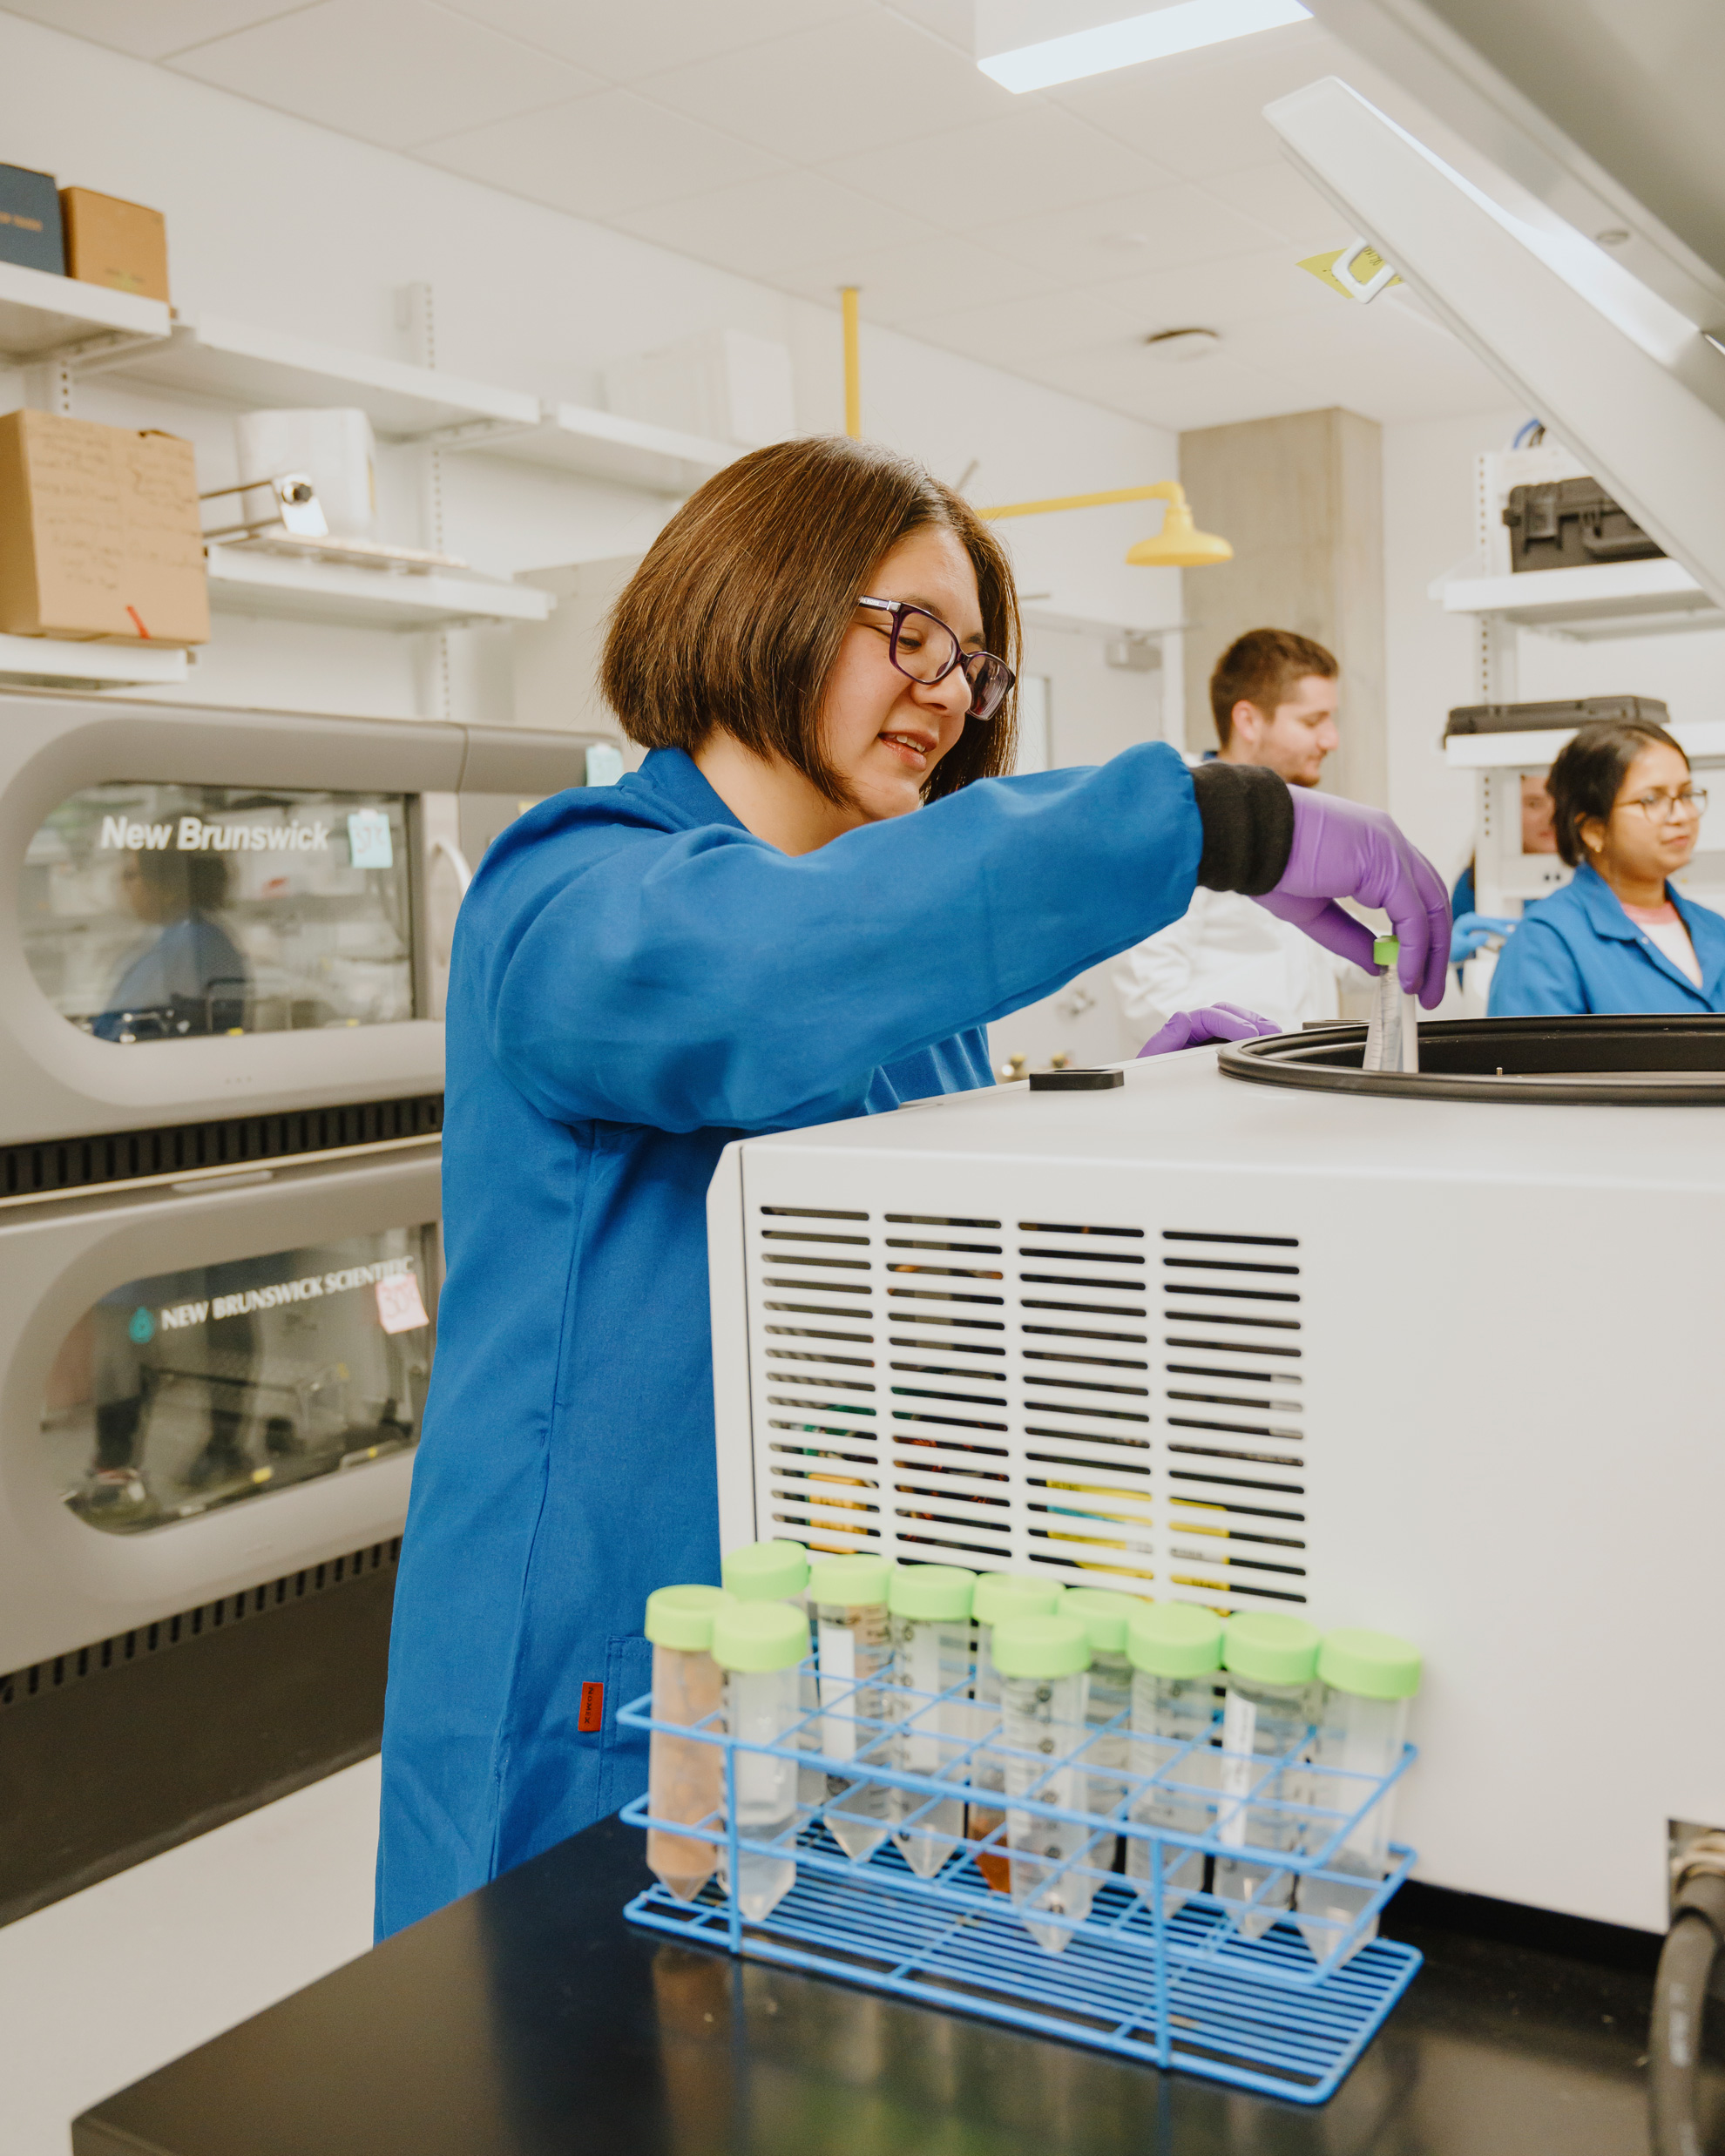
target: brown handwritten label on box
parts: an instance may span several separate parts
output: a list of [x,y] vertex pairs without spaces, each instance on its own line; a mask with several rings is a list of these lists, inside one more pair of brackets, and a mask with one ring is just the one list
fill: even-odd
[[17,411],[0,416],[0,633],[186,645],[207,642],[210,621],[192,445],[167,434],[139,433],[38,411]]

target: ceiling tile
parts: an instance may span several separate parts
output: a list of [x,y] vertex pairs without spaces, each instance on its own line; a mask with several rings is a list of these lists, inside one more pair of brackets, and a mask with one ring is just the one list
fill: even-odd
[[443,0],[454,11],[619,83],[793,32],[856,10],[861,0],[727,0],[722,8],[701,0]]
[[1266,317],[1254,330],[1259,348],[1276,354],[1278,378],[1331,383],[1334,399],[1381,418],[1411,416],[1420,412],[1483,408],[1506,395],[1497,376],[1437,322],[1387,298],[1365,308],[1338,300],[1336,308],[1316,316]]
[[1261,226],[1194,185],[1178,184],[1131,195],[990,225],[972,234],[979,241],[1072,284],[1089,284],[1186,262],[1262,253],[1271,235]]
[[59,30],[145,58],[159,59],[188,46],[292,11],[296,0],[152,0],[142,6],[138,0],[7,0],[7,11],[44,23]]
[[1132,276],[1099,280],[1085,290],[1106,304],[1130,314],[1147,333],[1178,326],[1208,326],[1227,332],[1277,312],[1292,316],[1344,310],[1352,304],[1299,267],[1290,245],[1284,249],[1184,264]]
[[963,57],[879,7],[845,19],[640,79],[642,93],[797,162],[809,164],[885,149],[893,144],[1005,115],[1017,101]]
[[178,71],[256,101],[386,147],[402,148],[605,87],[593,77],[424,0],[323,0],[320,3],[183,52],[172,63]]
[[1350,60],[1345,49],[1312,21],[1260,34],[1235,46],[1216,47],[1065,84],[1046,93],[1063,108],[1086,119],[1184,177],[1196,178],[1271,161],[1279,156],[1279,139],[1262,116],[1263,105],[1329,73],[1347,73]]
[[1285,160],[1211,176],[1204,183],[1206,191],[1309,253],[1343,244],[1351,233],[1347,218],[1336,209]]
[[961,238],[927,234],[912,242],[882,247],[839,250],[812,262],[784,281],[794,292],[829,303],[835,292],[845,284],[860,287],[860,310],[865,320],[897,326],[911,315],[929,314],[956,298],[989,293],[1002,300],[1029,301],[1032,294],[1051,291],[1052,280],[1020,265],[991,254]]
[[[1313,401],[1300,390],[1284,391],[1257,372],[1220,356],[1187,366],[1160,365],[1138,355],[1120,358],[1106,355],[1074,356],[1040,363],[1036,376],[1052,387],[1175,431],[1306,408]],[[1195,505],[1202,523],[1201,505]]]
[[844,189],[813,172],[797,170],[619,215],[612,221],[621,230],[721,267],[783,288],[798,270],[853,249],[859,254],[927,240],[926,229],[910,217]]
[[1020,103],[1018,109],[991,121],[917,139],[884,153],[876,148],[820,167],[841,183],[926,217],[934,224],[958,232],[1166,184],[1170,175],[1113,139],[1049,105]]
[[1451,357],[1439,354],[1423,355],[1418,360],[1391,363],[1363,354],[1349,360],[1330,359],[1310,367],[1287,366],[1277,372],[1275,387],[1293,394],[1303,390],[1306,404],[1336,404],[1386,424],[1406,419],[1436,418],[1465,412],[1500,409],[1512,395],[1498,379],[1459,350]]
[[420,145],[417,154],[436,165],[576,215],[603,221],[620,213],[784,169],[768,153],[641,99],[626,90],[612,90]]
[[896,325],[910,336],[1015,371],[1024,371],[1026,362],[1107,344],[1118,346],[1133,339],[1135,327],[1132,315],[1096,297],[1066,292],[1053,299],[1000,300],[954,311],[908,317]]
[[884,0],[892,13],[913,22],[960,50],[968,60],[974,55],[975,0]]

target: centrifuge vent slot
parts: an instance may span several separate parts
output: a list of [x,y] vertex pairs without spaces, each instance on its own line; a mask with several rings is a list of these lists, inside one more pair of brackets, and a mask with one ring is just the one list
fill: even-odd
[[869,1213],[844,1207],[761,1206],[754,1222],[749,1300],[761,1315],[753,1347],[761,1480],[770,1516],[762,1534],[784,1535],[840,1553],[883,1546],[882,1423],[884,1410],[876,1303],[879,1269],[876,1234]]
[[952,1211],[873,1213],[840,1206],[758,1206],[749,1215],[752,1380],[763,1534],[790,1534],[826,1551],[879,1550],[908,1560],[1011,1569],[1233,1609],[1300,1607],[1307,1601],[1305,1281],[1296,1236],[1056,1217],[1003,1220],[961,1206]]
[[1302,1288],[1297,1238],[1180,1229],[1162,1233],[1164,1465],[1167,1495],[1167,1585],[1174,1596],[1236,1609],[1297,1605],[1306,1602]]

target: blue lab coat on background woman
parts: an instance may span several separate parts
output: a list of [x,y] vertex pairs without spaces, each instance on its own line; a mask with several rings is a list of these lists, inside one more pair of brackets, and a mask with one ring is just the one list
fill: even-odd
[[1190,775],[1171,747],[1145,744],[1102,766],[978,782],[913,814],[850,832],[794,858],[745,831],[683,751],[657,750],[617,787],[565,792],[524,814],[490,848],[460,912],[449,984],[444,1192],[448,1274],[396,1598],[384,1744],[377,1929],[390,1933],[611,1812],[645,1787],[644,1740],[616,1728],[616,1708],[649,1686],[644,1598],[661,1584],[720,1578],[704,1197],[721,1147],[741,1134],[813,1125],[991,1083],[984,1027],[1182,916],[1193,896],[1204,836]]
[[1666,891],[1688,932],[1701,976],[1699,988],[1656,946],[1644,927],[1630,919],[1610,886],[1585,862],[1566,888],[1526,907],[1521,923],[1503,946],[1488,996],[1490,1016],[1725,1012],[1725,918],[1684,898],[1668,883]]

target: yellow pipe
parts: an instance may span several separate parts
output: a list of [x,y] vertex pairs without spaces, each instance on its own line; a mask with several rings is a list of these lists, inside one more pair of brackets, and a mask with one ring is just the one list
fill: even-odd
[[996,520],[1007,517],[1146,500],[1184,498],[1178,482],[1166,482],[1147,486],[1077,495],[984,508],[975,512],[984,519]]
[[862,436],[859,335],[858,287],[848,287],[842,289],[845,415],[846,436],[856,440]]

